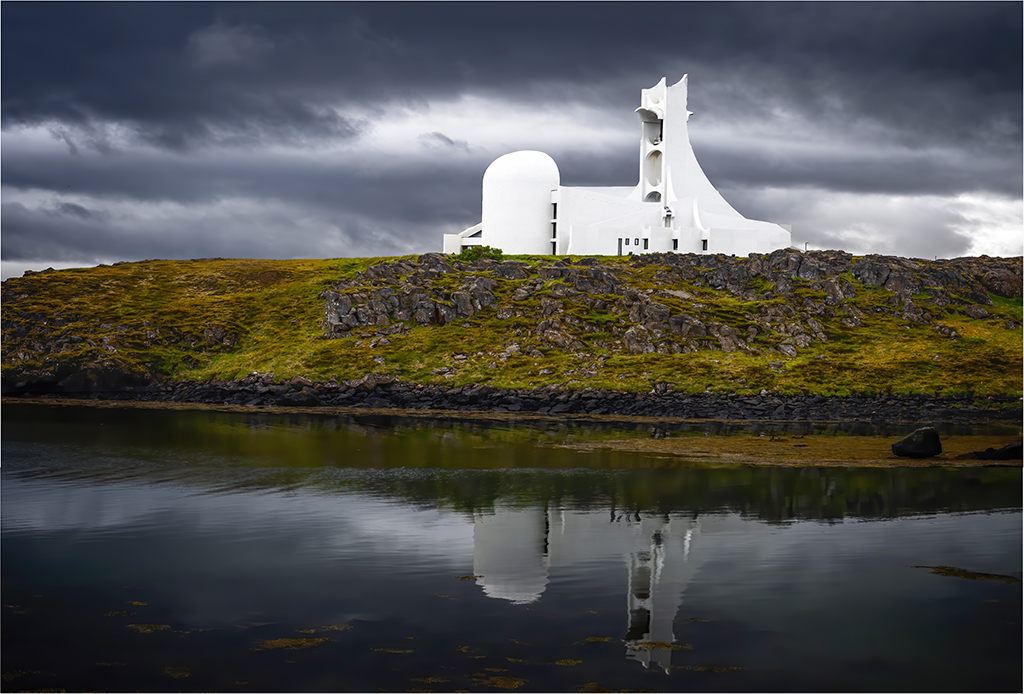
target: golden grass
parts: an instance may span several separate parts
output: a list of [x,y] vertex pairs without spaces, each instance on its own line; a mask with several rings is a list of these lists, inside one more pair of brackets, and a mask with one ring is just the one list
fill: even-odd
[[687,463],[713,467],[742,465],[776,467],[981,467],[995,465],[1021,467],[1021,461],[977,460],[967,455],[987,447],[998,448],[1020,440],[1015,436],[977,436],[949,435],[942,438],[943,453],[933,458],[917,459],[894,456],[890,447],[902,436],[821,436],[809,435],[797,437],[739,436],[713,436],[690,435],[658,439],[644,438],[578,442],[561,445],[567,448],[584,451],[606,449],[654,454]]

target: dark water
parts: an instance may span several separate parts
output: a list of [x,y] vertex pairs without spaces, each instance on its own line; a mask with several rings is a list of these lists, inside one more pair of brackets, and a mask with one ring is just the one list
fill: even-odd
[[2,689],[277,691],[603,691],[624,689],[662,691],[1021,691],[1021,584],[937,575],[920,566],[950,566],[1020,579],[1022,565],[1021,469],[701,468],[640,454],[606,451],[581,453],[556,444],[605,437],[648,436],[646,429],[538,423],[531,427],[415,419],[54,408],[12,405],[3,409],[2,526]]

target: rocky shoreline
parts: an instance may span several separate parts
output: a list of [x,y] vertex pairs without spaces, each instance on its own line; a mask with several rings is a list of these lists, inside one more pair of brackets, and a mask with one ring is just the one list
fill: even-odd
[[258,407],[338,407],[504,413],[573,414],[714,419],[793,421],[857,421],[907,423],[964,423],[988,421],[1021,422],[1021,400],[1009,396],[984,398],[937,396],[922,394],[832,396],[810,395],[749,395],[678,392],[661,383],[648,392],[624,392],[591,388],[573,389],[550,387],[526,389],[502,389],[481,383],[456,387],[404,383],[387,376],[368,374],[359,380],[315,382],[300,376],[286,380],[256,373],[236,381],[175,382],[97,391],[36,393],[22,392],[25,396],[175,403],[190,403]]

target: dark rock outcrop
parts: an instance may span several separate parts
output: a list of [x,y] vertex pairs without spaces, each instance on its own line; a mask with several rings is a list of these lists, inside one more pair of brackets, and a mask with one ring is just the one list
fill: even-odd
[[[586,335],[597,330],[596,325],[571,318],[582,313],[599,316],[601,326],[610,326],[615,339],[602,343],[599,349],[626,354],[685,353],[703,349],[757,353],[768,349],[792,359],[816,342],[828,342],[837,325],[847,329],[863,325],[865,312],[852,302],[864,288],[883,288],[890,298],[873,309],[912,325],[928,326],[953,341],[961,335],[937,319],[950,311],[981,320],[990,317],[990,292],[1006,296],[1020,296],[1021,260],[996,258],[931,261],[875,255],[856,258],[842,251],[815,251],[806,253],[785,249],[768,254],[752,254],[749,258],[668,253],[630,256],[628,270],[654,267],[653,283],[637,286],[635,277],[620,266],[593,258],[562,258],[534,267],[519,261],[476,260],[470,263],[450,262],[438,253],[380,263],[322,293],[324,337],[342,339],[358,328],[385,329],[399,325],[441,326],[491,310],[499,320],[523,317],[536,321],[537,345],[524,345],[524,351],[547,345],[574,352],[593,348]],[[728,292],[746,302],[757,302],[746,324],[722,323],[701,300],[701,286]]]
[[976,452],[972,454],[976,459],[985,460],[1021,460],[1024,456],[1024,449],[1021,442],[1017,442],[1005,446],[999,449],[988,448],[984,451]]

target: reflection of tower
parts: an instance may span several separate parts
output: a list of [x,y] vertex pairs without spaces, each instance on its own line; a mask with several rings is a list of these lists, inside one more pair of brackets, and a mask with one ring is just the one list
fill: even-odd
[[675,641],[673,625],[685,588],[697,568],[688,562],[690,543],[699,527],[696,519],[671,518],[644,518],[636,523],[634,548],[624,556],[628,569],[626,651],[627,658],[639,661],[647,667],[654,663],[667,671],[671,665],[672,652],[650,644],[669,644]]
[[481,576],[476,581],[489,597],[505,599],[517,604],[524,604],[536,601],[544,591],[548,581],[548,513],[542,508],[515,509],[507,508],[496,508],[493,514],[476,514],[474,518],[474,574]]

